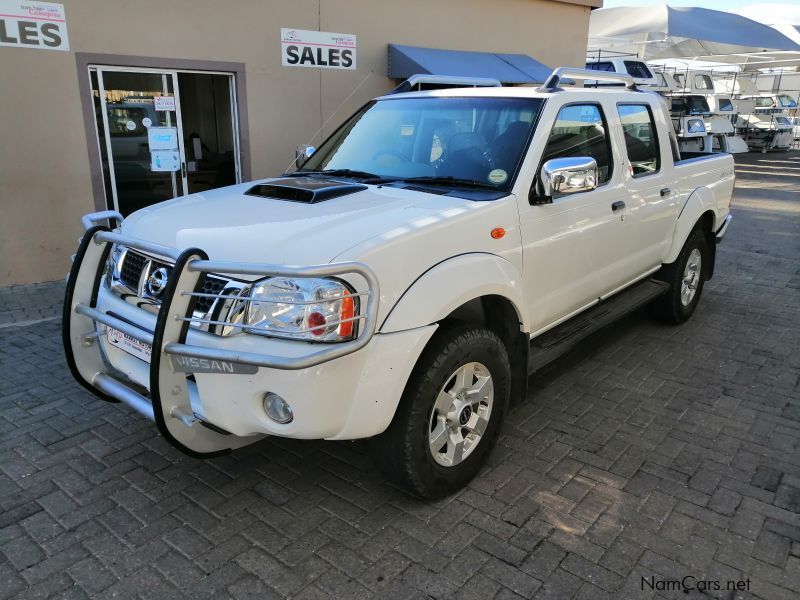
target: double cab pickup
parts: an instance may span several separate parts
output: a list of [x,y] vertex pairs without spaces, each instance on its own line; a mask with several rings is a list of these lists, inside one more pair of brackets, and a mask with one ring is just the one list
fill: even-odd
[[[270,436],[335,440],[371,439],[374,458],[389,478],[417,495],[433,498],[449,494],[474,476],[496,437],[511,398],[524,398],[529,374],[618,317],[646,303],[655,317],[675,325],[690,319],[714,270],[715,250],[729,224],[735,165],[730,154],[681,156],[663,98],[638,87],[628,75],[558,68],[542,87],[473,87],[390,94],[370,101],[314,150],[300,156],[294,172],[162,202],[126,216],[110,211],[84,216],[85,232],[68,278],[62,336],[69,365],[77,381],[103,400],[123,403],[152,420],[169,443],[195,457],[210,457]],[[568,80],[611,79],[620,85],[593,89],[566,86]]]

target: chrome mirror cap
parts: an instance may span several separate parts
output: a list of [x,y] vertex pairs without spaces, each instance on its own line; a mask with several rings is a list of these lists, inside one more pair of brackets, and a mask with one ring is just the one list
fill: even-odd
[[543,166],[541,172],[541,179],[544,195],[550,197],[590,191],[597,187],[598,170],[596,160],[590,157],[566,157],[548,160]]
[[316,147],[306,144],[304,144],[297,147],[295,151],[295,163],[297,168],[301,168],[309,158],[313,155],[316,150]]

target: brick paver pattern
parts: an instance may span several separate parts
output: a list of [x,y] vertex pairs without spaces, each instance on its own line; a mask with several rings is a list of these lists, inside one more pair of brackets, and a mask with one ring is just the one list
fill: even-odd
[[[71,380],[59,341],[62,282],[0,289],[0,597],[199,598],[494,598],[725,598],[798,599],[800,590],[800,155],[775,153],[740,156],[732,225],[718,253],[717,270],[692,321],[677,329],[652,322],[643,310],[610,327],[532,378],[529,399],[514,403],[485,469],[465,490],[435,504],[412,499],[385,483],[372,465],[364,442],[332,443],[271,439],[219,459],[200,461],[186,457],[163,441],[152,424],[123,406],[97,400]],[[749,591],[684,593],[663,587],[688,575],[698,580],[749,580]]]

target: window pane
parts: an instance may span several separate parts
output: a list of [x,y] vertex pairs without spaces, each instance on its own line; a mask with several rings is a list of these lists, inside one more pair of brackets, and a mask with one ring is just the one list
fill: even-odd
[[600,108],[595,105],[570,105],[561,109],[548,139],[543,158],[543,162],[551,159],[563,157],[591,157],[596,160],[598,168],[598,180],[602,183],[608,181],[611,173],[610,162],[610,149]]
[[646,105],[620,105],[618,110],[623,130],[627,154],[632,167],[633,177],[654,173],[659,170],[659,153],[655,128],[651,113]]
[[610,62],[601,61],[603,62],[599,62],[589,63],[586,66],[587,69],[592,70],[610,72],[615,72],[614,65]]
[[698,89],[709,89],[709,90],[713,88],[713,84],[710,77],[707,75],[701,75],[699,74],[695,76],[695,87]]
[[645,64],[639,61],[624,61],[626,69],[631,76],[637,78],[651,78],[652,76],[649,70]]

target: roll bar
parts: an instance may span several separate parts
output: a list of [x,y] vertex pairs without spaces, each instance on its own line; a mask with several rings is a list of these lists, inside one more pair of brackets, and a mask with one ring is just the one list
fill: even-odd
[[569,78],[581,80],[591,80],[620,82],[624,83],[627,89],[632,90],[637,89],[634,79],[629,74],[615,73],[609,73],[609,72],[567,67],[560,67],[555,69],[539,90],[551,92],[557,90],[562,79]]
[[389,94],[405,93],[411,91],[416,85],[421,84],[447,85],[454,87],[502,87],[501,81],[493,78],[473,77],[468,77],[444,75],[420,74],[416,74],[409,77],[390,92]]

